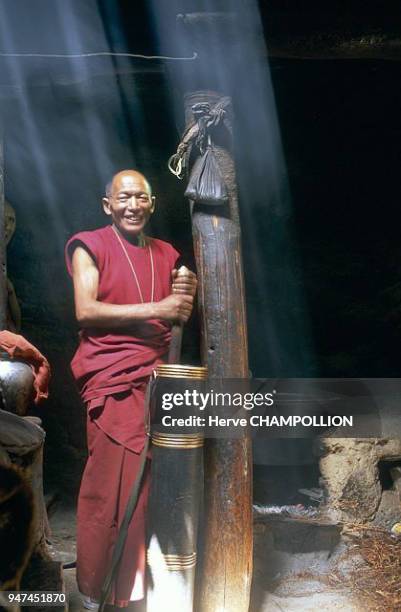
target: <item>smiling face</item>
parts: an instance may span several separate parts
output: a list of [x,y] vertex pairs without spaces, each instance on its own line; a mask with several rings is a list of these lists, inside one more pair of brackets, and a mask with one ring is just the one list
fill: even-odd
[[103,200],[103,206],[105,213],[111,217],[114,225],[127,239],[135,239],[139,237],[154,209],[154,202],[149,184],[143,175],[138,172],[131,170],[127,170],[119,173],[114,176],[111,186],[110,191]]

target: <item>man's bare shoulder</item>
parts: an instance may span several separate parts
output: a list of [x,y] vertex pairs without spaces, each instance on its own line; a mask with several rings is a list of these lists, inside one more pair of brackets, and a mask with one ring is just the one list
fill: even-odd
[[86,251],[96,265],[99,265],[104,249],[108,242],[110,233],[110,226],[106,226],[98,229],[92,230],[82,231],[75,234],[69,239],[66,245],[65,252],[66,261],[68,272],[72,275],[72,259],[75,251],[79,248]]
[[73,271],[83,268],[92,267],[92,266],[96,267],[96,263],[88,250],[82,246],[78,245],[74,250],[72,255],[71,262]]

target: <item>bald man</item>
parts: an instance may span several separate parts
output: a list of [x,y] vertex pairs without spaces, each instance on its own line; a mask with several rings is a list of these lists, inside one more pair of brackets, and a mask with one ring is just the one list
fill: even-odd
[[[73,279],[76,317],[80,327],[80,342],[71,364],[72,370],[87,409],[87,430],[89,455],[80,487],[77,517],[77,578],[79,589],[86,597],[84,603],[88,608],[95,608],[109,565],[114,543],[139,466],[139,456],[145,444],[144,409],[144,393],[149,376],[157,364],[163,361],[168,350],[172,322],[186,322],[191,314],[196,287],[196,276],[191,272],[178,276],[176,268],[178,253],[169,243],[145,236],[144,229],[156,205],[149,183],[143,175],[133,170],[124,170],[114,176],[103,199],[103,208],[111,223],[107,227],[74,235],[66,245],[67,267]],[[149,459],[141,491],[129,530],[124,551],[109,603],[119,607],[127,607],[133,600],[138,602],[144,598],[145,556],[145,516],[149,482]]]

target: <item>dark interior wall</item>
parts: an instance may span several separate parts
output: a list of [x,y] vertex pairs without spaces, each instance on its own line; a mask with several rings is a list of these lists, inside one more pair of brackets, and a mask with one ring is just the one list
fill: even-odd
[[349,61],[280,62],[273,76],[293,199],[293,217],[299,251],[299,265],[317,364],[317,374],[322,376],[399,377],[400,309],[400,245],[398,228],[400,216],[400,118],[401,90],[396,84],[400,76],[399,62]]

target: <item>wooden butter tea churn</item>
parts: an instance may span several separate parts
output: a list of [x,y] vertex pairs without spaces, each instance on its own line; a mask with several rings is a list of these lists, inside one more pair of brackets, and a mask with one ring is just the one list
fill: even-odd
[[[163,407],[163,398],[171,399],[174,393],[203,389],[207,376],[207,368],[172,364],[162,364],[156,367],[150,386],[150,404],[153,424],[151,432],[152,452],[151,485],[148,512],[148,532],[147,565],[148,572],[147,605],[148,612],[158,612],[165,608],[167,601],[171,609],[187,612],[193,611],[194,584],[197,555],[196,547],[199,513],[203,491],[203,448],[204,438],[201,426],[175,426],[163,425],[162,417],[171,413]],[[179,408],[179,416],[194,414],[194,409],[185,405]]]

